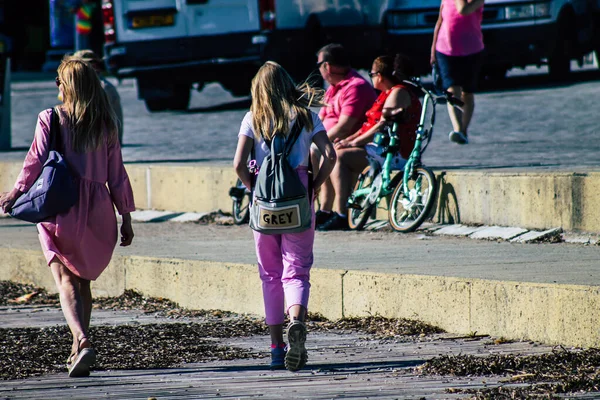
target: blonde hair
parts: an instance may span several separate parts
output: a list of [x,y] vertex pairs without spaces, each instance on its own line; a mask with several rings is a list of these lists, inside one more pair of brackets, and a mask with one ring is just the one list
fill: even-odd
[[[63,95],[63,109],[66,113],[73,134],[72,141],[73,150],[81,153],[96,150],[106,143],[111,144],[118,140],[117,119],[114,111],[102,86],[98,76],[91,64],[77,57],[66,56],[58,67],[58,78],[60,82]],[[105,139],[105,128],[108,133]]]
[[267,61],[259,70],[253,79],[251,87],[252,102],[251,107],[253,127],[257,138],[262,137],[270,141],[276,133],[281,133],[287,136],[290,132],[290,123],[294,115],[306,130],[313,131],[314,125],[309,107],[322,107],[323,90],[311,87],[307,82],[297,86],[284,68],[275,62]]

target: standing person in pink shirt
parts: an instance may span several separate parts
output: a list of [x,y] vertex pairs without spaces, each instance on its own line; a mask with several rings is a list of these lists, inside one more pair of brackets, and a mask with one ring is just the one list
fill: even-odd
[[[97,279],[110,262],[118,237],[115,207],[122,216],[121,235],[121,246],[130,246],[134,237],[130,214],[135,208],[132,188],[123,164],[118,138],[117,120],[96,72],[90,64],[76,58],[70,57],[63,60],[59,67],[56,82],[64,104],[55,108],[60,120],[60,131],[51,133],[60,135],[64,147],[60,150],[75,176],[79,187],[79,201],[69,210],[36,225],[44,255],[55,281],[59,293],[62,310],[73,337],[71,353],[67,361],[67,367],[70,377],[88,376],[90,368],[95,362],[96,356],[88,335],[92,306],[90,281]],[[50,133],[52,108],[39,113],[34,139],[13,190],[0,196],[0,205],[5,212],[9,211],[17,199],[35,183],[49,154],[51,142]]]
[[431,65],[437,64],[442,78],[443,88],[464,102],[462,112],[454,107],[448,104],[449,115],[453,126],[453,131],[449,133],[449,139],[453,142],[460,144],[468,144],[468,128],[471,121],[475,106],[474,93],[478,79],[484,45],[481,24],[483,16],[484,0],[442,0],[439,16],[435,27],[431,52]]
[[[374,103],[377,96],[372,85],[350,67],[350,60],[344,48],[339,44],[330,44],[320,49],[317,54],[317,65],[324,80],[330,85],[326,92],[324,100],[326,106],[322,108],[319,114],[330,140],[334,143],[346,138],[359,130],[366,119],[366,113]],[[332,182],[328,179],[321,189],[319,198],[320,202],[320,209],[316,214],[316,226],[320,227],[331,218],[336,218],[329,225],[329,229],[347,229],[347,217],[331,211],[336,197]],[[318,151],[313,147],[313,169],[320,164]]]

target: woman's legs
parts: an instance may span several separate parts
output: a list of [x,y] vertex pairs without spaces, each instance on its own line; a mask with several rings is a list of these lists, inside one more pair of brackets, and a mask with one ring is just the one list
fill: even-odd
[[90,282],[76,276],[55,257],[51,262],[50,266],[59,294],[62,311],[73,336],[72,353],[77,353],[79,349],[91,347],[89,340],[83,338],[88,336],[89,321],[91,313],[91,294],[89,286]]
[[339,214],[343,215],[347,215],[347,201],[354,187],[357,177],[368,164],[367,155],[366,151],[362,148],[346,148],[337,150],[338,159],[334,168],[330,176],[336,195],[334,204],[336,209]]
[[462,115],[462,125],[463,133],[467,134],[468,128],[470,124],[474,111],[475,105],[474,94],[466,92],[463,89],[461,98],[464,103]]
[[84,324],[86,332],[89,332],[90,323],[91,319],[92,307],[92,297],[90,285],[90,280],[84,280],[80,279],[80,291],[81,299],[83,303],[84,319]]
[[[465,132],[463,123],[464,117],[463,119],[463,114],[460,110],[453,106],[449,103],[447,103],[448,110],[452,125],[455,132]],[[453,96],[458,99],[462,99],[463,95],[462,87],[458,86],[452,86],[447,89]],[[469,118],[470,121],[470,115]]]

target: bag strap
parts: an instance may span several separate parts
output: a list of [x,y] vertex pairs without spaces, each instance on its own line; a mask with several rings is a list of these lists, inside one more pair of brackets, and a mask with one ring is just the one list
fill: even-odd
[[[303,128],[301,123],[298,121],[296,121],[293,126],[289,136],[286,138],[284,150],[284,155],[287,157],[291,151],[301,132]],[[261,132],[261,137],[269,149],[272,150],[271,145],[273,140],[269,140],[262,135]]]
[[58,113],[56,109],[57,108],[53,108],[51,112],[50,129],[50,150],[54,150],[62,154],[63,152],[63,147],[61,134],[60,129],[60,122]]
[[288,137],[286,141],[284,150],[284,154],[286,157],[290,154],[292,149],[294,145],[298,139],[303,128],[302,123],[298,120],[297,120],[294,125],[289,136]]

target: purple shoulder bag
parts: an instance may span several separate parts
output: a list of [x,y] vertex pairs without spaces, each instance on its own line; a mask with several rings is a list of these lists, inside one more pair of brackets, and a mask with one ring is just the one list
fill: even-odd
[[10,215],[15,218],[29,222],[38,223],[69,210],[78,200],[79,195],[78,186],[74,175],[62,154],[64,150],[62,146],[59,117],[56,110],[52,109],[50,129],[50,151],[47,159],[38,178],[28,191],[19,197],[10,211]]

